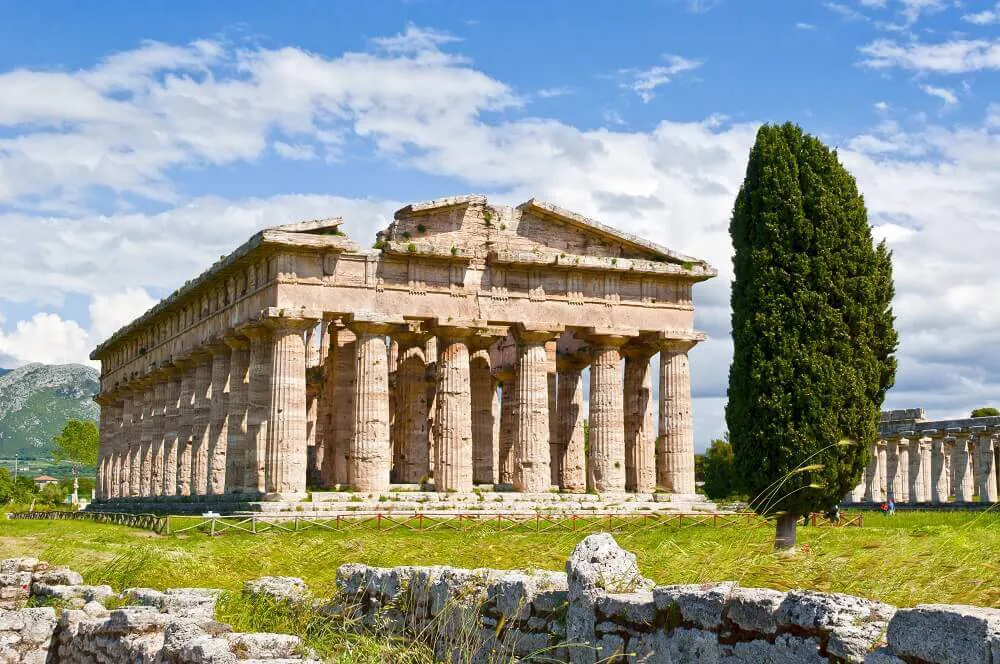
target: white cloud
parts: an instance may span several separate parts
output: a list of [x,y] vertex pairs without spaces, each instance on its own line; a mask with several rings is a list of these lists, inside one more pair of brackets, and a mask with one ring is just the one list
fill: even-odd
[[991,9],[987,9],[979,12],[963,15],[963,20],[976,25],[988,25],[1000,23],[1000,1]]
[[809,31],[814,30],[818,27],[811,23],[803,22],[799,22],[795,24],[796,29]]
[[94,345],[108,338],[116,331],[153,307],[158,302],[142,288],[130,287],[123,291],[106,294],[97,294],[92,298],[89,308],[89,313],[91,321],[89,335]]
[[552,87],[548,88],[539,89],[536,93],[538,97],[545,99],[565,96],[574,94],[574,89],[567,87]]
[[291,160],[310,160],[315,159],[317,155],[314,147],[306,144],[297,144],[293,145],[280,141],[276,141],[273,146],[276,153],[283,158]]
[[945,88],[928,85],[924,85],[921,89],[928,95],[939,98],[947,105],[953,105],[958,103],[958,98],[952,90]]
[[704,63],[699,60],[691,59],[676,55],[664,55],[667,65],[658,65],[645,69],[622,69],[617,73],[624,79],[620,84],[622,88],[635,92],[646,104],[655,97],[655,89],[670,82],[674,76],[680,73],[696,69]]
[[885,113],[890,112],[891,108],[890,104],[884,101],[879,101],[873,105],[876,111],[880,113]]
[[89,335],[76,321],[64,320],[56,314],[40,312],[28,320],[18,321],[11,332],[0,331],[0,356],[7,356],[14,359],[17,364],[32,362],[39,362],[47,364],[61,364],[85,362],[90,350]]
[[961,73],[982,70],[1000,69],[1000,40],[971,40],[961,39],[933,44],[927,44],[916,41],[909,43],[900,43],[886,39],[879,39],[859,48],[859,51],[867,57],[861,64],[876,69],[900,68],[922,72],[951,73]]
[[822,3],[827,9],[839,15],[846,20],[852,21],[859,20],[868,21],[868,17],[848,5],[837,2],[827,1]]

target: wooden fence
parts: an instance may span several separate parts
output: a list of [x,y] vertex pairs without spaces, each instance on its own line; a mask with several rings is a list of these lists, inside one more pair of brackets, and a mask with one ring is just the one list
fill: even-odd
[[[634,533],[657,528],[727,527],[771,527],[772,522],[751,512],[731,513],[645,513],[624,515],[620,513],[504,514],[464,513],[434,514],[397,514],[380,512],[368,513],[355,512],[321,517],[286,515],[204,516],[181,516],[122,513],[34,511],[8,514],[12,519],[64,519],[89,520],[149,530],[161,534],[203,533],[212,536],[229,532],[255,534],[271,532],[298,532],[313,530],[338,532],[362,529],[414,531],[457,530],[479,527],[501,532],[510,531],[545,532],[586,532],[598,530],[617,533],[626,532]],[[812,514],[809,519],[812,527],[863,527],[863,514],[842,518],[840,523],[831,523],[819,514]]]

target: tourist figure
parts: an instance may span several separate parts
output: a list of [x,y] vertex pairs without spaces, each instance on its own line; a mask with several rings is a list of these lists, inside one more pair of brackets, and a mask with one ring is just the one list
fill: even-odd
[[892,498],[888,502],[888,515],[893,516],[895,515],[895,504]]

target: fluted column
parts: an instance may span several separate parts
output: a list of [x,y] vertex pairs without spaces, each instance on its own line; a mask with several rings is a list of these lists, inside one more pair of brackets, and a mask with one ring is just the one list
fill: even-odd
[[437,411],[435,420],[437,444],[434,469],[435,489],[440,492],[449,491],[471,491],[473,484],[472,403],[468,339],[472,330],[460,325],[439,326],[435,329],[438,339],[438,368]]
[[353,404],[354,419],[353,432],[348,451],[348,482],[358,490],[383,491],[388,490],[390,482],[391,445],[389,427],[389,405],[388,352],[386,338],[395,324],[402,324],[402,320],[355,315],[348,324],[356,337],[355,386]]
[[108,394],[102,393],[95,396],[94,400],[99,406],[99,439],[95,483],[95,500],[104,500],[107,496],[105,485],[108,476],[107,469],[109,457],[109,448],[112,439],[111,428],[111,400]]
[[131,495],[130,481],[131,477],[131,458],[132,434],[131,421],[134,404],[134,391],[130,386],[122,389],[122,416],[119,423],[119,430],[117,436],[118,453],[116,460],[117,468],[116,473],[117,483],[116,498],[126,498]]
[[185,358],[175,359],[174,363],[181,369],[181,387],[179,403],[177,460],[175,485],[178,496],[188,496],[192,494],[191,486],[193,445],[192,436],[194,429],[195,410],[194,405],[196,374],[196,363],[190,356]]
[[972,464],[972,455],[970,449],[970,440],[968,435],[958,435],[955,440],[952,450],[952,463],[954,470],[954,494],[956,502],[971,502],[975,488]]
[[877,442],[871,446],[871,458],[865,470],[865,487],[864,500],[867,502],[877,502],[881,500],[880,486],[881,478],[881,474],[879,468],[880,460],[878,443]]
[[321,472],[323,454],[321,440],[319,436],[320,422],[319,424],[320,397],[322,386],[321,379],[314,379],[309,375],[307,366],[306,397],[306,437],[307,453],[306,482],[309,487],[323,487]]
[[947,459],[947,446],[944,438],[936,436],[932,438],[931,449],[931,479],[932,485],[931,502],[935,504],[946,503],[950,495],[950,480]]
[[896,450],[897,458],[897,467],[896,482],[894,485],[895,496],[894,500],[898,503],[904,503],[909,501],[909,472],[910,468],[909,459],[910,441],[906,438],[901,437],[898,441]]
[[146,378],[143,382],[142,396],[139,409],[140,427],[139,476],[139,489],[138,496],[147,497],[151,495],[152,456],[153,424],[153,409],[155,394],[155,389],[152,379]]
[[909,502],[913,504],[918,504],[926,501],[926,496],[923,489],[924,478],[922,464],[922,441],[919,435],[913,432],[903,434],[910,436],[909,441],[909,465],[908,482]]
[[887,440],[884,447],[885,452],[886,464],[885,485],[887,493],[887,498],[891,498],[894,502],[899,502],[898,489],[899,472],[898,441],[894,440]]
[[207,347],[212,356],[211,375],[211,395],[209,429],[209,443],[207,451],[207,495],[221,495],[225,493],[226,483],[226,460],[228,448],[229,407],[230,387],[230,372],[231,350],[229,346],[220,341]]
[[625,468],[625,483],[626,491],[641,493],[654,493],[656,488],[655,442],[650,359],[657,350],[644,345],[634,346],[626,345],[621,352],[625,356],[624,385]]
[[[337,485],[348,485],[350,481],[349,455],[354,437],[357,354],[357,338],[354,332],[340,324],[335,328],[331,326],[331,351],[334,355],[332,364],[335,368],[331,419],[332,443],[327,451],[329,455],[324,457],[328,468],[327,473]],[[327,367],[331,366],[329,358]]]
[[161,370],[156,375],[150,414],[152,419],[150,488],[148,496],[161,496],[163,491],[163,470],[166,426],[165,417],[167,403],[168,379],[167,372]]
[[398,412],[396,416],[401,448],[398,473],[401,483],[418,484],[429,481],[430,471],[426,377],[426,366],[424,356],[424,347],[429,334],[421,331],[419,325],[411,325],[410,329],[395,336],[399,349],[397,376]]
[[510,486],[513,482],[513,472],[515,458],[516,436],[515,421],[516,393],[517,383],[515,370],[502,369],[493,373],[500,385],[501,394],[498,454],[498,483]]
[[279,318],[267,318],[267,323],[272,329],[273,346],[272,357],[270,409],[267,440],[265,473],[266,487],[265,498],[269,500],[297,500],[306,495],[306,350],[303,333],[306,329],[315,325],[314,319]]
[[173,496],[177,494],[177,471],[181,413],[180,408],[182,373],[182,369],[174,363],[165,368],[167,379],[166,387],[163,446],[162,479],[161,496]]
[[273,348],[270,329],[260,324],[248,324],[239,329],[242,334],[250,339],[248,385],[247,431],[244,449],[244,476],[242,484],[245,493],[262,495],[266,492],[265,477],[265,463],[272,393],[271,380]]
[[498,482],[499,468],[499,440],[496,434],[496,418],[495,405],[497,394],[497,384],[492,372],[490,347],[501,337],[487,330],[478,330],[469,338],[470,358],[469,370],[471,385],[472,419],[473,483],[493,485]]
[[671,493],[690,495],[695,494],[693,425],[692,421],[690,372],[688,353],[698,340],[662,339],[660,356],[659,433],[657,448],[657,483],[664,490]]
[[997,502],[998,498],[997,463],[997,440],[994,433],[985,433],[980,436],[980,451],[979,455],[981,468],[980,475],[979,495],[982,502],[991,503]]
[[584,493],[587,487],[582,373],[591,360],[586,353],[579,352],[573,354],[561,355],[557,357],[558,377],[558,397],[557,414],[560,424],[561,454],[559,487],[564,491],[574,493]]
[[243,493],[245,488],[247,453],[247,438],[250,378],[250,341],[243,336],[231,334],[224,337],[224,342],[230,347],[230,371],[228,409],[225,486],[225,493]]
[[626,487],[623,379],[620,348],[630,340],[627,335],[608,333],[592,333],[590,339],[593,344],[590,374],[590,415],[588,469],[588,489],[601,493],[613,493],[624,492]]
[[551,488],[548,377],[548,363],[545,344],[562,331],[561,326],[542,327],[520,324],[513,329],[517,340],[516,401],[514,413],[515,453],[513,468],[513,483],[515,490],[525,492],[545,492]]
[[562,451],[562,440],[559,434],[558,401],[558,375],[556,358],[557,354],[557,338],[545,344],[547,367],[547,378],[549,419],[550,467],[550,481],[552,486],[558,487],[560,483]]
[[399,477],[402,464],[403,445],[400,434],[400,419],[397,415],[399,406],[398,387],[398,364],[400,352],[399,345],[395,338],[390,338],[388,342],[387,351],[389,378],[389,410],[390,418],[389,422],[391,447],[390,476],[390,483],[397,483],[401,481]]
[[196,351],[191,355],[196,364],[194,388],[194,417],[192,427],[191,481],[190,490],[191,495],[205,495],[207,491],[208,473],[208,459],[211,413],[212,387],[212,356],[205,347]]
[[436,451],[436,432],[435,421],[437,414],[436,398],[437,380],[438,341],[435,336],[430,336],[425,343],[424,354],[426,368],[425,383],[428,414],[429,462],[431,474],[433,474]]

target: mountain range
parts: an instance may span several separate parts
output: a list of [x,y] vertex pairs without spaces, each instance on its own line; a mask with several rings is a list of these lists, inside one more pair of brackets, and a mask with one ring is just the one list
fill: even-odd
[[51,450],[53,437],[58,434],[68,419],[98,419],[99,408],[92,398],[99,390],[99,372],[92,368],[80,365],[45,365],[36,363],[26,365],[12,370],[0,369],[0,457],[8,458],[17,453],[24,457],[46,457]]

